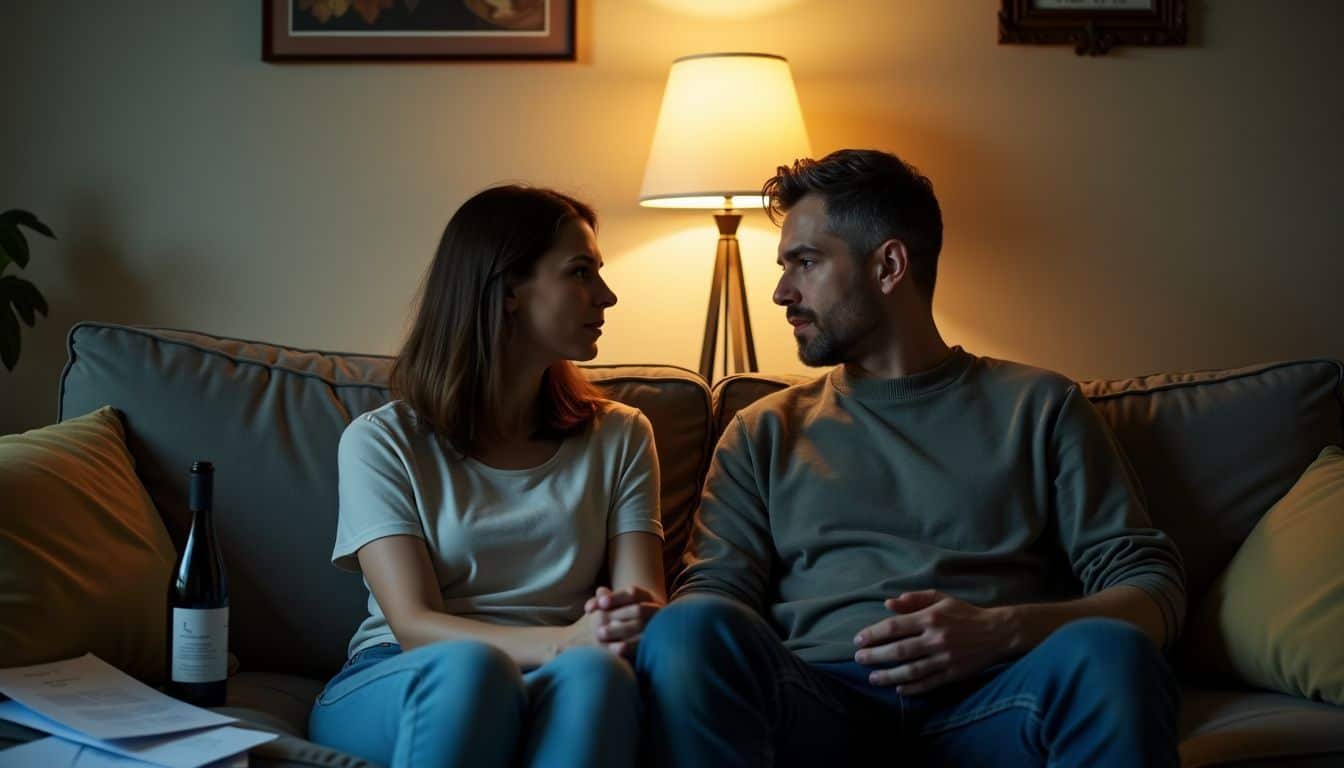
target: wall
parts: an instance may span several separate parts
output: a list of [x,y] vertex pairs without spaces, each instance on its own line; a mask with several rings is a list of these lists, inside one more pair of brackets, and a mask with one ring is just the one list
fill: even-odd
[[[696,364],[715,234],[707,214],[644,210],[635,203],[667,68],[678,55],[713,50],[765,50],[790,57],[816,155],[848,145],[894,150],[930,174],[943,203],[947,230],[935,312],[947,338],[979,353],[1014,358],[1089,378],[1344,353],[1344,259],[1336,243],[1344,163],[1344,93],[1330,73],[1344,70],[1336,33],[1344,24],[1344,4],[1331,0],[1192,2],[1192,44],[1174,49],[1131,48],[1091,60],[1064,47],[997,46],[995,0],[581,0],[579,62],[274,65],[260,61],[260,12],[257,2],[43,2],[0,5],[0,61],[8,74],[0,174],[0,206],[33,209],[58,232],[59,242],[37,241],[27,276],[46,293],[53,314],[23,336],[24,355],[15,373],[0,372],[0,434],[52,421],[66,329],[80,318],[183,327],[309,347],[391,353],[402,333],[410,299],[449,213],[467,196],[493,182],[525,179],[587,196],[598,208],[609,279],[620,295],[597,361]],[[776,230],[757,214],[744,223],[743,250],[762,367],[766,371],[802,372],[782,313],[770,304]]]

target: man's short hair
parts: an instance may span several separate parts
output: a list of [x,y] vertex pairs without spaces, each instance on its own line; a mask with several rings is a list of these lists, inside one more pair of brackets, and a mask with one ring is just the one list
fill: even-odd
[[769,199],[767,211],[777,225],[785,213],[808,194],[817,194],[824,202],[828,229],[846,242],[856,258],[864,258],[888,239],[897,239],[904,243],[910,259],[909,269],[917,287],[931,300],[936,279],[938,257],[942,242],[942,222],[940,208],[929,179],[893,154],[874,150],[843,149],[832,153],[819,160],[807,158],[795,160],[792,166],[778,166],[776,175],[764,184],[762,194]]

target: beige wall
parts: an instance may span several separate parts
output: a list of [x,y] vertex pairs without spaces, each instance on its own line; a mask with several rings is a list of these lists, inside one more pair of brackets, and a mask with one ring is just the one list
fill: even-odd
[[[1344,161],[1344,90],[1339,87],[1344,4],[1331,0],[1192,0],[1193,44],[1175,49],[1126,49],[1100,59],[1079,58],[1063,47],[997,46],[994,0],[581,0],[578,63],[269,65],[260,61],[260,11],[256,2],[44,2],[0,4],[0,62],[6,75],[0,206],[34,209],[59,233],[59,243],[39,242],[27,276],[47,294],[53,315],[23,336],[24,356],[14,374],[0,370],[0,433],[52,421],[65,330],[79,318],[166,325],[321,348],[390,353],[401,334],[408,302],[447,217],[466,196],[495,181],[523,180],[554,185],[593,200],[603,217],[600,238],[621,303],[612,313],[599,362],[666,362],[695,367],[715,235],[707,214],[641,210],[635,202],[667,67],[678,55],[713,50],[765,50],[790,57],[815,151],[868,145],[898,152],[930,174],[943,203],[947,229],[936,312],[946,336],[978,353],[1017,358],[1085,379],[1315,355],[1344,356],[1344,254],[1337,244]],[[763,369],[802,371],[780,312],[770,304],[776,232],[756,215],[744,225],[743,250]]]

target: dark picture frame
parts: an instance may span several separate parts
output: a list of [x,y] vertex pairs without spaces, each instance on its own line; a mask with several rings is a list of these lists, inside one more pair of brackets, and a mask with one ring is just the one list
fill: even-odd
[[1186,0],[1003,0],[999,16],[999,44],[1072,44],[1078,55],[1104,55],[1116,45],[1177,46],[1186,44]]
[[506,59],[575,60],[576,0],[314,0],[262,0],[263,60],[273,62],[338,60],[493,60]]

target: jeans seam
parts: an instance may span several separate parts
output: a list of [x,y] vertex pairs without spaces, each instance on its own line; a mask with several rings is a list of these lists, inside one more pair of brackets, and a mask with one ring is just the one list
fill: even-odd
[[1039,722],[1041,718],[1039,707],[1034,695],[1023,693],[967,712],[958,717],[940,722],[935,725],[922,727],[920,731],[921,735],[934,735],[955,729],[976,721],[995,715],[1013,708],[1019,708],[1026,709],[1034,720]]
[[318,705],[325,706],[337,703],[352,694],[371,684],[392,676],[405,673],[418,674],[420,669],[410,667],[386,671],[361,682],[351,687],[337,696],[327,696],[325,691],[318,697]]

